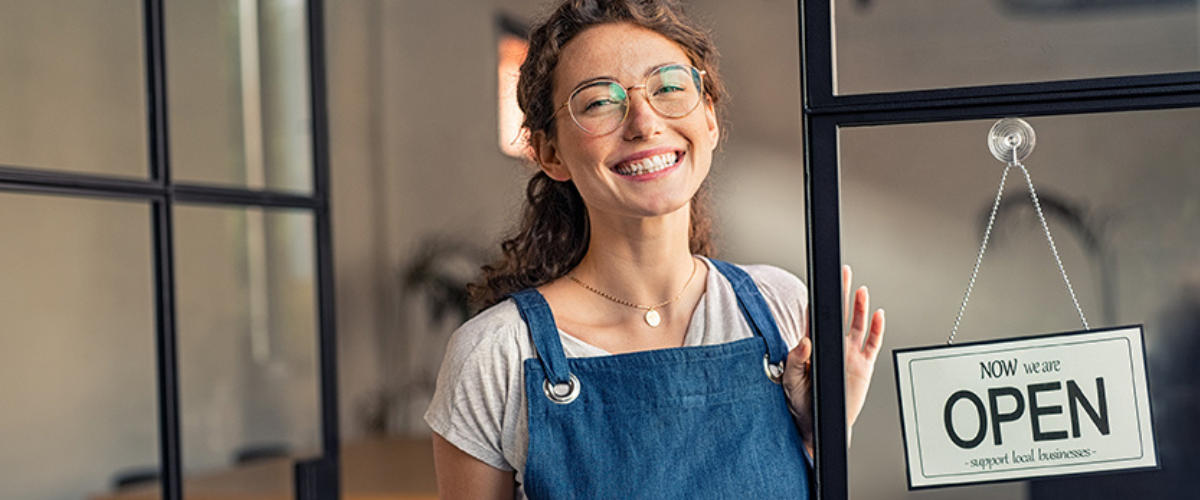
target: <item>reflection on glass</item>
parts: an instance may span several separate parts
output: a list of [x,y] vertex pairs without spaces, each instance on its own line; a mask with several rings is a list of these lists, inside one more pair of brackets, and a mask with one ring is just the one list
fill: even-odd
[[172,166],[176,179],[183,182],[228,185],[250,188],[308,192],[312,189],[310,116],[304,2],[281,0],[226,0],[208,1],[166,0],[164,9],[166,25]]
[[[1144,323],[1162,471],[1046,481],[939,490],[947,498],[1001,499],[1019,497],[1027,488],[1032,498],[1193,498],[1195,488],[1187,480],[1200,472],[1200,464],[1188,454],[1200,444],[1195,425],[1200,418],[1200,375],[1196,370],[1200,284],[1200,176],[1199,109],[1026,118],[1037,133],[1037,147],[1023,163],[1029,168],[1058,249],[1082,307],[1092,328]],[[843,235],[846,258],[862,276],[870,276],[873,302],[889,310],[889,348],[944,344],[953,324],[971,271],[1003,167],[989,152],[984,139],[995,120],[979,121],[842,129],[839,140],[843,180]],[[1060,276],[1022,177],[1010,177],[1002,206],[956,341],[965,342],[1081,329],[1080,320]],[[849,470],[854,498],[905,498],[904,465],[893,458],[902,455],[891,369],[876,373],[876,387],[855,430]]]
[[871,0],[834,0],[833,5],[835,44],[835,92],[840,95],[996,84],[1180,72],[1200,70],[1200,14],[1195,0],[1154,0],[1053,1],[1047,0],[910,0],[902,2]]
[[82,498],[109,490],[117,481],[143,473],[158,473],[154,298],[149,211],[147,204],[0,193],[0,283],[0,383],[0,397],[4,402],[0,417],[0,498],[39,500]]
[[181,205],[176,209],[177,301],[185,495],[201,495],[215,488],[246,492],[278,491],[291,498],[291,459],[318,454],[320,416],[317,348],[312,216],[307,212]]
[[144,178],[148,175],[147,163],[141,2],[134,0],[0,0],[0,165]]

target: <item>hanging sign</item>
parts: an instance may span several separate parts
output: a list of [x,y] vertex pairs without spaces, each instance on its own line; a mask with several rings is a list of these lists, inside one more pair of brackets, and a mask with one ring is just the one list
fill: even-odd
[[1117,328],[937,347],[900,349],[893,352],[910,489],[1157,467],[1158,463],[1153,431],[1141,325]]

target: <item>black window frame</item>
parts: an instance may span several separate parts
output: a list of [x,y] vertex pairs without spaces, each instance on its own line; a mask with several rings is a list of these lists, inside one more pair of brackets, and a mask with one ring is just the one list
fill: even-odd
[[816,428],[814,498],[821,500],[849,499],[843,366],[840,213],[840,168],[838,158],[838,132],[840,128],[1002,118],[1008,116],[1044,116],[1200,107],[1200,71],[948,88],[836,96],[834,90],[833,23],[831,1],[797,0],[801,34],[801,91],[803,102],[802,130],[804,149],[810,318],[814,342],[814,387]]
[[151,210],[155,305],[155,346],[161,499],[176,500],[184,499],[181,449],[175,290],[173,209],[178,203],[219,205],[229,207],[300,210],[313,216],[316,283],[317,343],[319,368],[322,455],[295,463],[295,496],[300,499],[337,498],[339,494],[339,453],[332,232],[330,212],[330,187],[323,0],[306,0],[306,19],[313,189],[310,194],[181,183],[174,182],[170,166],[167,93],[164,0],[141,0],[149,178],[145,180],[102,175],[0,165],[0,192],[39,194],[66,197],[147,201]]

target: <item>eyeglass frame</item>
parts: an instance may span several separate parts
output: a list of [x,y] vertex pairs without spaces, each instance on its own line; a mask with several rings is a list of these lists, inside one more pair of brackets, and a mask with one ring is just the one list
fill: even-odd
[[624,90],[628,103],[632,98],[628,95],[634,90],[640,88],[645,92],[649,79],[662,70],[671,67],[679,67],[689,69],[695,72],[699,78],[699,93],[701,97],[693,107],[683,114],[676,116],[665,115],[652,102],[648,94],[645,97],[649,106],[659,115],[670,119],[686,117],[695,110],[708,94],[704,84],[704,78],[707,74],[706,70],[699,69],[689,64],[679,63],[670,63],[652,69],[643,79],[641,84],[626,87],[616,80],[604,78],[586,82],[573,89],[567,100],[554,111],[556,116],[563,108],[567,108],[572,121],[579,129],[592,136],[603,136],[618,130],[628,117],[631,106],[627,104],[622,117],[614,129],[603,133],[595,133],[588,130],[580,124],[574,113],[574,110],[569,107],[570,103],[578,92],[597,83],[608,83],[615,84]]

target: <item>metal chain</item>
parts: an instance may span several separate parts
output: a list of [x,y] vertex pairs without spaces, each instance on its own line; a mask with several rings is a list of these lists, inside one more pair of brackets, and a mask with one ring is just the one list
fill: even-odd
[[686,292],[689,286],[696,274],[698,266],[695,258],[693,256],[693,269],[688,279],[685,283],[679,294],[672,298],[654,305],[645,305],[639,304],[619,298],[593,287],[582,281],[572,273],[568,273],[566,276],[573,281],[584,288],[609,300],[626,306],[648,311],[658,309],[666,306],[680,299]]
[[953,344],[954,338],[958,329],[972,290],[975,283],[994,223],[997,212],[1000,205],[1004,188],[1009,170],[1013,166],[1010,162],[1004,169],[989,218],[980,248],[971,274],[970,279],[951,332],[947,341],[948,345]]
[[1027,182],[1032,200],[1046,237],[1062,277],[1085,330],[1090,330],[1090,328],[1065,270],[1055,244],[1052,238],[1029,173],[1025,166],[1018,162],[1016,164],[1022,171]]
[[1068,277],[1050,232],[1029,173],[1025,166],[1016,160],[1006,165],[992,208],[980,248],[964,297],[947,341],[948,345],[952,345],[977,277],[1001,201],[1009,170],[1014,166],[1018,167],[1023,173],[1029,189],[1032,201],[1057,265],[1085,330],[1090,330],[1089,326]]

